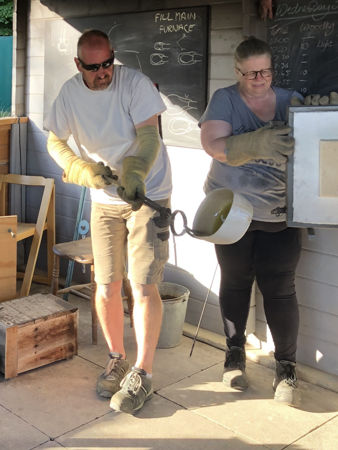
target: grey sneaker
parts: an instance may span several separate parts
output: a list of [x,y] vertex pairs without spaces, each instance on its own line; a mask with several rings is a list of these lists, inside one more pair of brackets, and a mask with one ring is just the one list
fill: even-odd
[[297,387],[298,387],[295,367],[297,365],[293,362],[282,360],[280,361],[276,361],[276,368],[275,377],[273,383],[273,388],[275,392],[274,396],[274,400],[283,403],[287,404],[291,406],[298,404],[299,399],[299,395],[296,391]]
[[126,376],[121,383],[121,389],[112,396],[110,406],[114,411],[122,411],[126,413],[132,414],[134,413],[143,407],[145,401],[151,398],[153,391],[151,379],[146,377],[146,372],[142,369],[132,367],[131,371]]
[[125,376],[127,372],[129,367],[129,363],[124,359],[122,359],[122,355],[115,353],[110,353],[108,362],[105,371],[98,377],[96,388],[97,394],[101,396],[106,398],[110,398],[116,392],[120,389],[120,384],[122,380]]
[[240,347],[232,346],[226,352],[226,360],[224,365],[223,382],[226,386],[242,391],[248,388],[248,379],[245,372],[246,362],[246,357],[244,348]]

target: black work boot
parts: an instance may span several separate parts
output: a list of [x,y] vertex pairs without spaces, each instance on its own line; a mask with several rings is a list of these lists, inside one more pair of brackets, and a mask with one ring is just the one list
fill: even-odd
[[297,380],[295,366],[296,368],[296,363],[288,361],[282,360],[280,361],[276,361],[276,370],[275,377],[273,383],[273,388],[275,392],[274,400],[290,405],[294,405],[299,401],[298,396],[296,392],[297,386]]
[[248,379],[245,373],[246,360],[245,349],[241,347],[233,346],[226,351],[226,358],[224,366],[223,383],[229,387],[242,391],[248,388]]

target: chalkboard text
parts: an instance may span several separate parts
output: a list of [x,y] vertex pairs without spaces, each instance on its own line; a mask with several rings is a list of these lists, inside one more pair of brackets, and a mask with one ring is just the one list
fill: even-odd
[[197,24],[196,22],[197,16],[195,12],[181,11],[166,11],[164,12],[158,12],[154,14],[154,22],[159,24],[159,32],[162,34],[182,32],[188,34],[193,32]]
[[291,18],[296,16],[307,15],[321,14],[336,13],[338,12],[338,0],[331,1],[328,3],[314,0],[306,2],[306,4],[299,2],[294,3],[296,4],[291,4],[291,6],[289,2],[282,2],[277,5],[275,16],[279,18],[284,18],[286,17]]
[[271,20],[268,29],[268,39],[272,52],[272,61],[274,69],[274,83],[278,86],[290,89],[295,89],[304,95],[315,94],[327,95],[332,91],[338,91],[338,85],[338,0],[276,0],[276,12],[273,20]]

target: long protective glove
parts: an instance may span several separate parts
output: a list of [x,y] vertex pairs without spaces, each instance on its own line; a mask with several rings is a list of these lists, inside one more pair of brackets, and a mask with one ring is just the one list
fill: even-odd
[[49,153],[56,162],[64,171],[62,178],[64,182],[77,184],[79,185],[97,189],[104,188],[114,183],[115,181],[110,167],[106,166],[101,162],[97,163],[93,163],[87,162],[76,156],[65,140],[61,140],[52,132],[50,132],[47,143],[47,148]]
[[273,125],[269,124],[252,132],[229,136],[226,140],[226,148],[225,152],[227,159],[227,164],[234,166],[239,166],[255,159],[272,159],[279,163],[285,163],[287,156],[291,154],[294,150],[294,138],[287,135],[291,131],[290,127],[283,125]]
[[312,94],[305,97],[303,101],[297,97],[292,97],[291,100],[291,106],[319,106],[334,105],[338,105],[338,93],[333,91],[331,91],[328,97],[327,95],[321,96],[318,94]]
[[120,183],[120,185],[117,190],[120,197],[126,202],[132,205],[134,211],[138,210],[142,206],[145,193],[145,179],[154,163],[158,154],[160,146],[160,138],[158,130],[155,125],[147,125],[136,129],[136,131],[138,150],[135,156],[129,156],[124,159],[122,165],[122,173]]

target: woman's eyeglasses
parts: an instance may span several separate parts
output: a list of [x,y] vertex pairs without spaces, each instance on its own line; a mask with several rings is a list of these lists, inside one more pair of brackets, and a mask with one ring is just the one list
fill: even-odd
[[235,68],[245,79],[252,80],[256,79],[258,75],[258,73],[264,78],[268,78],[272,76],[273,74],[273,69],[271,68],[264,69],[257,71],[249,71],[245,73],[242,73],[240,69],[236,67]]
[[103,62],[99,64],[85,64],[78,56],[78,59],[80,63],[85,70],[93,72],[97,72],[102,66],[103,69],[107,69],[113,64],[114,60],[114,54],[112,57]]

